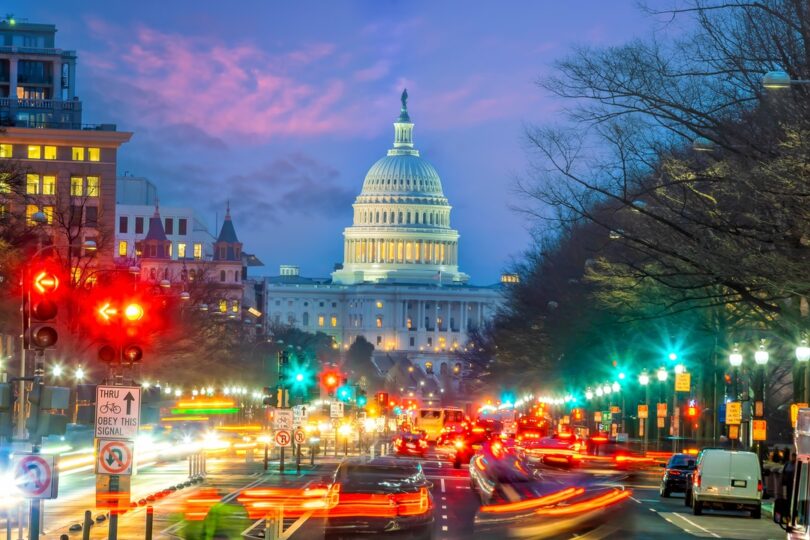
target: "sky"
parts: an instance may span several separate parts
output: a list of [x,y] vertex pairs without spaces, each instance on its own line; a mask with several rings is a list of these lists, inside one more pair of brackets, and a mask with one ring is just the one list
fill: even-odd
[[519,1],[499,2],[419,1],[277,1],[141,0],[137,2],[101,0],[5,1],[4,10],[22,21],[57,25],[57,47],[78,51],[77,92],[83,102],[85,123],[113,123],[135,136],[119,150],[119,172],[147,177],[157,185],[162,206],[194,207],[212,230],[222,218],[227,200],[244,250],[255,254],[266,264],[253,275],[277,275],[279,264],[298,264],[304,276],[326,276],[343,257],[342,230],[352,222],[352,203],[370,166],[391,147],[401,91],[407,87],[416,148],[437,168],[452,208],[451,225],[460,232],[460,267],[475,284],[490,284],[531,244],[526,217],[512,209],[521,204],[513,183],[527,169],[525,126],[562,122],[564,105],[536,85],[537,79],[553,71],[553,62],[565,56],[574,45],[610,46],[649,35],[655,24],[630,1]]

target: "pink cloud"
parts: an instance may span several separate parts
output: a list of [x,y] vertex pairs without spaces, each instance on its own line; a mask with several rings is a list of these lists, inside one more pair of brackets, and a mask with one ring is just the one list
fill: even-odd
[[367,68],[361,69],[355,72],[354,77],[356,80],[364,82],[367,81],[373,81],[378,80],[386,76],[390,70],[390,63],[385,60],[380,60]]

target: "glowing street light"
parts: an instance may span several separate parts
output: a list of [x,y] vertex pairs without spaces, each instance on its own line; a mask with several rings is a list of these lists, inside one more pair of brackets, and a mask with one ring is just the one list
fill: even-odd
[[52,368],[52,373],[54,377],[59,377],[63,374],[63,370],[62,366],[58,365],[54,365]]
[[79,381],[83,380],[85,377],[85,372],[83,368],[82,367],[78,367],[75,371],[75,378]]
[[593,399],[594,395],[593,391],[589,388],[587,388],[585,392],[585,396],[586,400],[589,400]]
[[769,360],[769,352],[765,349],[764,340],[762,340],[758,350],[756,351],[754,356],[755,362],[758,366],[763,366],[767,364]]
[[740,352],[738,347],[736,343],[732,352],[729,356],[729,362],[731,366],[736,368],[741,366],[743,362],[743,356]]
[[611,388],[613,392],[619,392],[621,389],[621,387],[619,383],[614,381],[612,384]]
[[664,382],[666,381],[668,377],[668,373],[666,369],[664,367],[660,367],[656,373],[658,381],[660,382]]
[[638,378],[639,384],[643,386],[647,386],[649,384],[650,380],[649,374],[648,374],[646,370],[640,374]]

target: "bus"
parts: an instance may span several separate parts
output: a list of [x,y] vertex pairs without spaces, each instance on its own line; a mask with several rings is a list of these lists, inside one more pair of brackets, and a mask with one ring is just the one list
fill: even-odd
[[463,424],[465,420],[464,412],[461,408],[455,407],[426,407],[417,409],[414,419],[414,427],[419,430],[425,432],[427,440],[431,442],[435,442],[445,428],[450,427],[459,426]]
[[778,498],[774,501],[773,520],[786,531],[788,540],[810,539],[810,408],[798,409],[794,434],[794,442],[797,458],[791,492],[787,498]]

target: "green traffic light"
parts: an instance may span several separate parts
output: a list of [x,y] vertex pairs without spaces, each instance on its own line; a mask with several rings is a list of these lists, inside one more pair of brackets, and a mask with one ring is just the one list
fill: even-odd
[[296,382],[303,382],[304,378],[304,374],[299,372],[299,373],[296,374],[295,377]]
[[356,401],[358,406],[363,407],[367,404],[367,400],[366,396],[362,395],[360,396],[358,396]]

